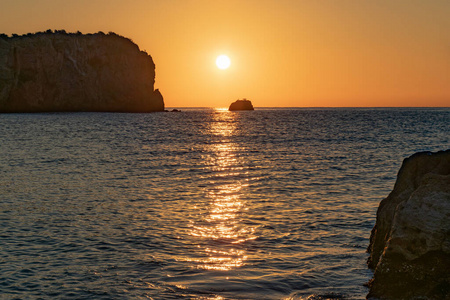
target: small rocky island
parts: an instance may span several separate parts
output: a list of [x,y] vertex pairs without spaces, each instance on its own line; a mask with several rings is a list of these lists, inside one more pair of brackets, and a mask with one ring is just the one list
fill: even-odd
[[248,110],[254,110],[253,106],[250,100],[248,100],[244,98],[244,99],[233,102],[229,107],[229,111]]
[[110,112],[151,112],[164,110],[164,100],[158,89],[154,90],[155,74],[155,64],[150,56],[129,39],[111,32],[107,34],[100,32],[95,34],[67,33],[63,30],[57,31],[49,31],[10,37],[0,33],[0,113],[33,112],[72,112],[87,111]]
[[450,150],[435,153],[427,152],[416,153],[404,161],[399,171],[393,191],[380,203],[377,213],[376,224],[372,231],[368,250],[370,254],[368,265],[374,272],[374,277],[369,283],[370,292],[366,298],[371,299],[450,299]]

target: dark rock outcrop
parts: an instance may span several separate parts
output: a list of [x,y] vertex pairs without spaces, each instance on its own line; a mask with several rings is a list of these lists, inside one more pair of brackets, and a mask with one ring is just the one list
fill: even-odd
[[404,160],[400,170],[393,190],[388,197],[381,201],[377,213],[377,219],[370,238],[368,266],[374,270],[374,277],[369,283],[370,291],[367,297],[379,299],[450,299],[450,150],[435,153],[427,152],[417,153]]
[[143,112],[164,111],[164,99],[158,89],[154,91],[155,73],[155,65],[150,55],[140,50],[138,46],[128,39],[113,33],[106,34],[102,33],[84,35],[80,33],[74,34],[68,34],[63,31],[53,32],[49,30],[45,33],[30,34],[22,36],[0,37],[0,112],[50,112],[65,111],[69,112],[86,111],[127,112]]
[[232,103],[229,108],[229,111],[244,110],[254,110],[253,106],[250,100],[244,99],[242,100],[238,100]]

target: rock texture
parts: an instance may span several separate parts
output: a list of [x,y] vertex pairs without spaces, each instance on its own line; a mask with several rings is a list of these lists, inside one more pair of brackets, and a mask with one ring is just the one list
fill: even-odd
[[379,205],[376,223],[372,231],[370,241],[368,266],[374,270],[374,277],[369,283],[370,291],[367,298],[386,299],[450,299],[450,150],[435,153],[423,152],[415,154],[405,159],[399,172],[393,191]]
[[9,37],[1,34],[0,41],[0,112],[45,112],[68,111],[145,112],[164,111],[164,102],[161,94],[158,90],[154,90],[155,74],[155,65],[151,57],[130,40],[113,33],[105,34],[101,33],[84,35],[80,33],[74,34],[68,34],[64,32],[49,32]]
[[238,100],[232,103],[229,108],[230,111],[243,110],[254,110],[252,103],[248,100],[244,99],[242,100]]

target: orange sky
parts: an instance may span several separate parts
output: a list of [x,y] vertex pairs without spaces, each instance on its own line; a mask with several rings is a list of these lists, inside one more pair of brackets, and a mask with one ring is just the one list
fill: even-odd
[[[156,88],[161,89],[167,107],[225,107],[238,98],[248,98],[258,107],[420,106],[450,106],[450,0],[388,0],[378,1],[260,0],[212,1],[168,0],[155,1],[147,0],[0,0],[0,32],[22,34],[50,29],[64,29],[69,32],[91,33],[112,31],[130,38],[153,57],[156,64]],[[231,68],[219,71],[214,62],[219,54],[227,54],[231,59]]]

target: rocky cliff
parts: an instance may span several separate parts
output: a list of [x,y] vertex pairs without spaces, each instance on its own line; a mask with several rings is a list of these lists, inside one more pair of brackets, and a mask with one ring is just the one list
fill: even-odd
[[154,90],[155,74],[155,65],[151,56],[140,50],[138,46],[128,39],[113,33],[105,34],[101,33],[84,35],[80,33],[76,34],[49,31],[41,33],[10,37],[0,36],[0,112],[45,112],[68,111],[148,112],[165,110],[162,96],[158,90]]
[[427,152],[418,153],[404,160],[396,181],[393,191],[379,205],[376,223],[372,231],[368,250],[370,254],[368,262],[369,267],[374,270],[374,278],[369,284],[370,290],[368,298],[387,299],[450,299],[450,150],[435,153]]

